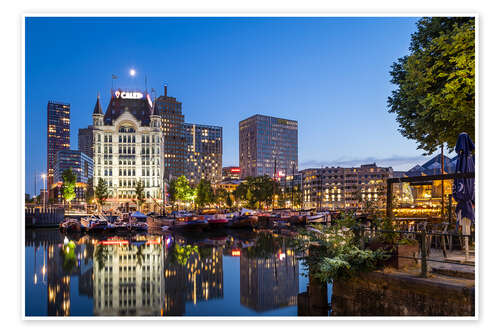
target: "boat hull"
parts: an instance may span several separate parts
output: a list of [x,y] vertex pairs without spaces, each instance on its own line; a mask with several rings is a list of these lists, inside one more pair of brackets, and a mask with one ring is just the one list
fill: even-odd
[[228,226],[228,227],[235,228],[253,228],[257,226],[258,221],[258,217],[256,216],[242,216],[234,218]]

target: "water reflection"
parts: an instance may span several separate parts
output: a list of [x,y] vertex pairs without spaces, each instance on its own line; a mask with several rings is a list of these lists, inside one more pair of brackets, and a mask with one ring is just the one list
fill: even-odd
[[269,233],[262,233],[257,239],[255,245],[244,249],[241,253],[240,266],[240,303],[258,312],[261,312],[282,307],[293,306],[297,304],[297,296],[299,288],[299,270],[294,250],[287,246],[287,241],[283,238],[278,238],[275,234]]
[[[299,291],[299,265],[295,251],[289,239],[269,232],[233,231],[203,234],[124,235],[120,236],[88,235],[62,235],[59,231],[33,230],[26,233],[26,316],[44,315],[55,316],[84,315],[111,316],[226,315],[297,315],[297,295]],[[40,300],[36,295],[46,295],[46,308],[38,307]],[[211,311],[204,311],[203,303],[209,305]],[[234,291],[239,289],[239,299],[235,299]],[[229,268],[224,270],[226,262]]]
[[93,293],[94,305],[94,314],[100,316],[134,315],[147,316],[154,316],[161,315],[162,307],[162,297],[164,290],[163,270],[164,262],[161,237],[152,237],[138,236],[133,239],[111,238],[97,242],[94,248],[93,255],[94,262],[93,273],[94,289]]

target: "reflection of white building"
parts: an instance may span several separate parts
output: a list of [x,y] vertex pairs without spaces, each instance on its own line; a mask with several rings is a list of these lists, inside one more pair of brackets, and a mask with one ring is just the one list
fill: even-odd
[[162,300],[164,292],[163,265],[164,261],[161,238],[157,238],[146,240],[140,244],[131,244],[126,240],[111,240],[100,242],[96,247],[94,253],[94,314],[102,316],[131,315],[149,316],[162,314]]
[[93,116],[94,185],[96,186],[100,177],[105,180],[110,191],[110,201],[119,202],[128,202],[134,197],[136,182],[141,180],[145,187],[145,195],[148,202],[153,198],[158,200],[162,198],[163,166],[163,137],[161,127],[161,117],[155,113],[149,94],[138,92],[128,92],[117,90],[113,93],[105,114],[102,113],[99,96],[94,109]]

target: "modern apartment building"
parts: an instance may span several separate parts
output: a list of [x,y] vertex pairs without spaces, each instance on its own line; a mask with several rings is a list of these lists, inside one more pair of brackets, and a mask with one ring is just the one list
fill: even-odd
[[337,167],[311,168],[300,171],[302,175],[303,200],[305,209],[317,208],[318,209],[330,209],[353,208],[359,207],[364,200],[369,200],[374,202],[381,208],[385,205],[386,183],[387,178],[391,178],[393,174],[392,167],[379,167],[374,163],[349,168]]
[[293,170],[297,170],[298,156],[298,123],[297,121],[261,115],[258,114],[239,122],[239,161],[242,179],[251,176],[259,176],[266,175],[276,178],[293,173]]
[[167,96],[167,86],[164,86],[164,95],[158,97],[155,101],[155,113],[161,117],[161,127],[164,138],[164,174],[167,182],[172,178],[177,178],[185,173],[186,149],[186,145],[184,129],[184,116],[182,113],[182,103],[176,100],[176,98]]
[[70,149],[70,104],[58,102],[49,101],[47,105],[47,188],[50,188],[54,181],[54,171],[57,151]]
[[222,127],[217,126],[203,125],[185,123],[184,128],[186,143],[186,153],[185,175],[191,183],[196,184],[202,179],[208,180],[212,183],[219,183],[222,179]]

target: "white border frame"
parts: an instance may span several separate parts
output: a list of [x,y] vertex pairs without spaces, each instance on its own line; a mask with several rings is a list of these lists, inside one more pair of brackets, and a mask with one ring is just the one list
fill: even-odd
[[25,25],[27,17],[118,17],[163,17],[167,18],[178,17],[252,17],[256,18],[263,17],[271,18],[276,17],[353,17],[385,17],[389,18],[398,17],[451,16],[475,18],[475,142],[476,149],[475,154],[476,179],[475,184],[475,220],[479,222],[479,186],[480,182],[479,165],[480,158],[479,119],[479,14],[475,12],[420,12],[416,13],[388,12],[361,13],[351,12],[325,12],[297,10],[286,11],[256,10],[247,12],[237,11],[219,11],[194,12],[188,11],[173,11],[166,13],[136,12],[132,13],[126,12],[121,13],[104,11],[95,12],[89,11],[79,13],[71,12],[46,12],[40,11],[23,13],[20,17],[20,51],[21,61],[19,70],[21,77],[20,84],[21,111],[20,116],[21,136],[20,140],[21,188],[20,222],[19,226],[21,237],[20,249],[21,269],[21,319],[25,321],[36,321],[81,320],[85,321],[136,320],[146,321],[163,320],[181,320],[186,321],[211,320],[245,320],[256,321],[293,320],[334,321],[396,320],[414,320],[444,320],[477,321],[479,317],[479,284],[480,222],[475,225],[476,244],[475,263],[475,313],[474,317],[442,316],[418,316],[376,317],[372,316],[318,317],[300,317],[278,316],[274,317],[252,316],[223,316],[217,317],[207,316],[158,317],[140,316],[136,317],[128,316],[124,317],[114,316],[99,317],[95,316],[85,317],[71,317],[26,316],[25,311],[25,219],[24,214],[25,164],[25,116],[26,110],[25,83]]

